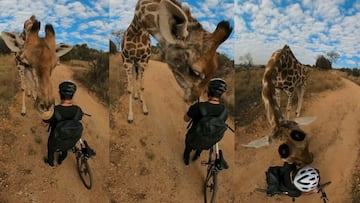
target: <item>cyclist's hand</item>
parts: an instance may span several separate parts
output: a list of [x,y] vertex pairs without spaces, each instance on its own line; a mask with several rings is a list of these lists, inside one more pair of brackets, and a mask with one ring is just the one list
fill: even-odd
[[44,127],[46,127],[50,124],[48,123],[47,123],[42,120],[41,123],[41,125]]

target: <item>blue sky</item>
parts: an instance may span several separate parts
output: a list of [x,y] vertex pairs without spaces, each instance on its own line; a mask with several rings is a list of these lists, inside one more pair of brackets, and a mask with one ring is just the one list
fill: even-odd
[[[73,45],[87,43],[89,47],[107,51],[109,44],[109,40],[113,31],[121,30],[125,30],[133,18],[136,0],[97,0],[89,1],[83,0],[79,1],[67,0],[43,0],[39,1],[21,0],[0,0],[0,31],[13,31],[22,32],[24,21],[32,15],[36,15],[37,19],[41,21],[42,25],[40,35],[44,34],[44,27],[46,23],[52,23],[55,29],[57,43],[61,42]],[[211,32],[215,29],[218,22],[222,20],[229,20],[233,26],[234,24],[233,18],[234,14],[234,0],[199,0],[195,1],[183,0],[182,2],[190,7],[193,15],[203,26],[207,30]],[[218,51],[224,53],[233,58],[233,46],[232,39],[235,33],[232,33],[231,37],[219,47]]]
[[109,15],[109,0],[80,1],[66,0],[43,0],[39,1],[21,0],[0,0],[0,6],[1,10],[0,15],[0,31],[13,31],[22,32],[24,21],[34,14],[41,23],[41,30],[40,35],[44,35],[44,30],[45,24],[49,23],[53,25],[56,33],[56,42],[60,44],[60,42],[73,45],[86,43],[89,47],[101,50],[108,51],[109,47],[110,28],[108,23]]
[[[241,62],[240,57],[250,52],[255,64],[265,64],[273,52],[286,44],[290,46],[299,61],[305,64],[315,64],[316,57],[321,54],[325,56],[328,51],[338,52],[340,57],[337,63],[333,64],[334,67],[360,67],[360,5],[360,0],[299,0],[293,1],[280,0],[181,0],[184,4],[189,6],[193,15],[203,26],[207,30],[212,32],[220,20],[229,20],[235,29],[228,40],[219,47],[218,52],[225,53],[237,63]],[[42,22],[41,34],[43,34],[44,25],[49,22],[55,26],[57,43],[79,44],[86,43],[90,47],[106,51],[108,50],[108,40],[111,36],[111,32],[126,29],[133,17],[136,0],[96,0],[91,1],[53,0],[32,1],[28,0],[0,0],[0,31],[13,31],[22,32],[23,22],[33,14]]]
[[[230,24],[234,27],[234,0],[182,0],[181,2],[185,5],[189,7],[193,16],[201,23],[204,29],[210,32],[214,31],[217,25],[221,20],[225,20],[230,21]],[[132,20],[135,8],[137,1],[135,0],[131,1],[127,0],[110,0],[110,22],[111,32],[118,31],[125,31]],[[234,58],[233,51],[234,30],[229,38],[219,47],[217,51],[221,53],[224,53],[228,56],[233,59]],[[154,38],[152,42],[156,42]]]
[[315,64],[317,55],[325,55],[330,51],[335,51],[341,55],[337,63],[333,64],[333,67],[355,67],[360,68],[360,0],[298,0],[294,1],[282,0],[235,0],[235,42],[234,55],[235,63],[240,63],[239,58],[247,53],[250,53],[255,64],[266,64],[272,53],[276,50],[281,48],[286,44],[288,44],[299,61],[305,64]]

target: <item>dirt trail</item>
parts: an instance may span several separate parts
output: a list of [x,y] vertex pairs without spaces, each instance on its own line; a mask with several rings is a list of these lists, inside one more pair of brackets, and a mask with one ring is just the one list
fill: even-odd
[[[183,92],[176,82],[172,74],[166,64],[154,61],[150,61],[149,66],[145,72],[145,98],[150,114],[146,116],[142,114],[141,109],[140,102],[134,102],[134,121],[131,125],[127,123],[128,96],[126,93],[120,100],[118,111],[114,115],[116,126],[113,134],[111,138],[111,150],[112,176],[118,174],[119,180],[113,180],[111,187],[112,198],[120,202],[133,202],[142,200],[142,202],[203,202],[202,189],[206,168],[200,165],[200,160],[206,160],[208,154],[205,150],[199,160],[195,162],[191,162],[189,167],[185,167],[182,159],[182,155],[184,148],[184,137],[187,125],[183,120],[183,116],[189,106],[183,100]],[[233,197],[230,192],[231,188],[232,174],[234,167],[233,161],[234,143],[234,135],[229,131],[227,131],[223,140],[220,145],[224,152],[224,156],[230,165],[230,169],[222,171],[219,176],[220,188],[218,192],[218,202],[231,202]],[[228,123],[233,126],[232,122]]]
[[[67,158],[62,165],[52,169],[43,163],[43,158],[47,152],[47,136],[46,127],[40,125],[40,119],[36,112],[31,108],[31,100],[27,99],[28,112],[25,117],[19,116],[21,94],[17,94],[16,102],[11,109],[11,119],[5,122],[10,125],[8,129],[9,136],[13,137],[11,142],[1,148],[2,153],[7,153],[1,159],[1,171],[5,171],[8,175],[5,182],[8,185],[1,189],[0,202],[104,202],[108,202],[108,197],[104,189],[106,169],[109,164],[109,117],[108,110],[96,100],[93,96],[89,94],[85,88],[78,84],[78,89],[74,97],[74,103],[78,105],[86,112],[92,115],[92,117],[83,117],[84,131],[83,138],[94,148],[97,154],[89,163],[93,171],[94,179],[94,185],[91,190],[87,190],[83,185],[76,171],[74,154],[69,153]],[[58,92],[58,84],[65,80],[71,79],[72,67],[61,65],[55,68],[52,75],[53,90],[56,99],[56,103],[59,103]]]
[[[315,98],[310,101],[306,101],[305,110],[302,116],[316,116],[317,120],[308,126],[301,127],[307,132],[311,139],[310,149],[314,154],[314,161],[312,165],[320,170],[322,182],[329,181],[333,182],[326,190],[329,200],[334,203],[344,203],[351,202],[351,191],[353,175],[360,145],[359,141],[360,127],[360,88],[355,84],[343,78],[344,87],[334,91],[329,91],[321,93]],[[258,149],[249,149],[238,146],[236,151],[235,160],[237,168],[235,170],[235,190],[236,202],[288,202],[292,200],[287,197],[266,198],[265,195],[254,192],[254,188],[265,186],[265,172],[270,165],[281,165],[282,163],[278,157],[277,150],[278,144]],[[321,202],[319,194],[298,198],[295,202]],[[244,136],[237,136],[240,144],[248,142],[250,136],[246,135],[244,129],[239,129],[239,132],[244,133]],[[258,132],[258,136],[264,135],[268,132]],[[252,139],[256,139],[254,135]]]

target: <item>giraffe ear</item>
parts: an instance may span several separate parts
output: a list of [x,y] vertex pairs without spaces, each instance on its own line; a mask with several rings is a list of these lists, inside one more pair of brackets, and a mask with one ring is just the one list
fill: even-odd
[[61,44],[57,44],[56,47],[56,56],[59,57],[60,57],[64,55],[70,51],[72,51],[70,50],[74,47],[66,44],[60,43]]
[[5,43],[8,48],[13,52],[20,52],[22,49],[24,45],[24,41],[23,40],[19,35],[14,32],[3,32],[2,31],[1,36]]
[[160,33],[167,43],[174,44],[180,39],[184,39],[188,34],[187,28],[188,24],[188,20],[187,16],[181,7],[173,2],[168,0],[161,0],[161,1],[159,5],[159,15],[158,24]]

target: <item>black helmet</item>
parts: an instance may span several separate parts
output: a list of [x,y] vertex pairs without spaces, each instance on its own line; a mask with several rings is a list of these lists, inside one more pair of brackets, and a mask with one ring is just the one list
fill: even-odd
[[61,99],[72,99],[73,96],[76,91],[77,87],[76,86],[73,82],[69,81],[64,81],[66,82],[62,82],[59,86],[59,91]]
[[219,97],[227,90],[227,86],[226,81],[220,78],[214,78],[210,80],[208,84],[208,95],[211,96]]
[[285,159],[286,158],[290,155],[290,149],[288,145],[284,143],[285,144],[281,144],[278,149],[278,152],[281,158]]

